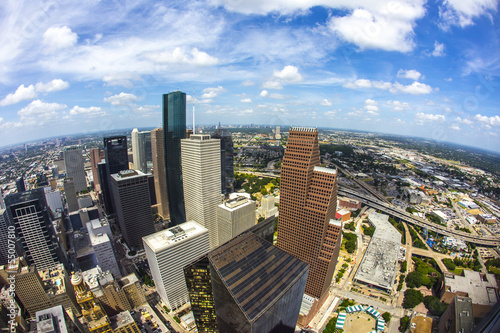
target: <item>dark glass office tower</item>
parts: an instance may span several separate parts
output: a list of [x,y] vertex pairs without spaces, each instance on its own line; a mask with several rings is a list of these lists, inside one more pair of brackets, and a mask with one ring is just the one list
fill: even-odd
[[101,185],[102,194],[104,202],[104,208],[107,214],[110,215],[115,213],[114,203],[112,197],[110,175],[120,172],[120,171],[129,169],[127,146],[127,140],[126,136],[115,136],[113,137],[106,137],[103,139],[105,156],[106,178],[102,179],[103,183]]
[[15,182],[18,194],[19,193],[26,191],[24,180],[25,179],[21,176],[22,177],[18,177]]
[[112,174],[117,173],[120,171],[129,169],[128,159],[127,144],[127,136],[116,136],[112,137],[105,137],[104,140],[105,159],[107,164],[107,170],[108,176]]
[[228,130],[222,129],[218,129],[213,133],[212,138],[220,139],[221,168],[221,193],[228,195],[234,191],[234,148],[232,139],[231,134]]
[[164,154],[167,186],[169,209],[172,226],[186,222],[182,177],[180,140],[186,138],[186,94],[182,92],[177,91],[163,95],[163,123],[164,145]]
[[250,232],[241,235],[213,250],[206,255],[185,267],[184,271],[192,309],[199,332],[238,332],[242,333],[293,332],[297,322],[308,273],[308,264],[299,260],[269,243],[263,239]]
[[21,193],[11,194],[5,197],[5,202],[7,207],[9,218],[14,223],[17,239],[20,244],[29,265],[35,264],[38,269],[42,270],[54,267],[56,264],[65,263],[65,258],[56,236],[49,214],[43,188],[38,188],[33,190]]

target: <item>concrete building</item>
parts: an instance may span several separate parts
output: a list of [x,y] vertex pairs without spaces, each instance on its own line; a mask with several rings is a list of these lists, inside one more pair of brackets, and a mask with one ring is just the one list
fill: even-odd
[[8,209],[9,220],[13,222],[18,243],[22,249],[29,266],[35,264],[38,269],[46,269],[51,268],[60,263],[66,263],[66,258],[58,242],[54,228],[50,219],[43,188],[38,188],[26,192],[11,194],[5,197],[5,202]]
[[7,210],[5,209],[1,209],[0,207],[0,266],[5,265],[8,263],[8,257],[9,259],[8,250],[8,234],[9,236],[8,228],[10,224],[8,219]]
[[85,190],[87,187],[86,176],[84,166],[84,161],[82,153],[82,146],[70,146],[64,148],[64,160],[66,172],[66,178],[72,178],[75,185],[75,191],[78,192]]
[[80,322],[74,317],[72,318],[66,313],[61,305],[58,305],[41,311],[37,311],[35,316],[36,320],[36,324],[37,332],[44,333],[85,333],[84,329]]
[[115,214],[115,209],[111,186],[111,175],[129,169],[127,140],[127,136],[115,136],[111,137],[104,137],[103,141],[105,156],[105,160],[98,164],[98,170],[105,211],[108,215]]
[[140,333],[139,327],[130,313],[130,311],[125,311],[111,318],[111,326],[114,333]]
[[144,245],[150,269],[159,295],[168,308],[173,309],[177,308],[189,301],[188,293],[184,276],[183,268],[189,263],[207,253],[210,249],[209,242],[209,234],[207,229],[194,221],[190,221],[179,225],[156,233],[143,238]]
[[473,331],[474,325],[474,319],[472,301],[470,298],[466,297],[455,296],[450,304],[446,310],[441,317],[439,323],[439,333],[469,333]]
[[305,294],[316,300],[307,315],[299,317],[299,323],[304,324],[308,323],[327,298],[341,245],[341,224],[334,221],[337,201],[337,170],[320,167],[320,155],[317,129],[295,127],[291,127],[281,169],[280,208],[278,225],[277,246],[281,249],[310,265],[310,269],[305,290]]
[[214,248],[218,246],[217,207],[221,202],[220,169],[220,139],[211,139],[209,135],[192,134],[190,138],[181,140],[181,149],[182,171],[186,216],[187,220],[191,220],[195,221],[209,230],[210,248]]
[[362,283],[372,285],[385,290],[391,294],[395,278],[398,272],[397,267],[401,244],[401,235],[399,231],[393,227],[388,220],[390,216],[373,212],[368,215],[368,220],[371,225],[375,227],[375,231],[373,235],[355,276],[355,280]]
[[65,179],[64,180],[64,190],[66,201],[67,206],[69,212],[78,211],[79,207],[75,189],[75,185],[72,178],[67,178]]
[[101,219],[94,219],[87,223],[86,226],[92,247],[93,247],[97,262],[103,271],[110,271],[116,279],[120,279],[122,276],[114,253],[113,244],[113,237],[109,223],[105,217]]
[[361,209],[362,204],[361,203],[360,201],[350,198],[346,197],[339,197],[338,200],[338,206],[341,208],[343,208],[355,210]]
[[272,332],[294,332],[298,317],[307,278],[309,265],[299,260],[269,243],[251,232],[247,232],[237,237],[204,255],[183,268],[188,288],[191,306],[196,323],[199,332],[219,332],[223,333],[236,332],[244,333],[249,332],[261,333]]
[[186,138],[186,94],[180,91],[176,91],[163,95],[163,123],[164,153],[165,167],[169,207],[169,212],[172,225],[176,225],[186,222],[186,217],[184,201],[183,184],[181,160],[181,140]]
[[237,198],[228,200],[217,207],[218,244],[223,244],[254,225],[255,225],[255,201],[250,200],[246,197],[242,196],[238,196]]
[[105,155],[104,156],[104,151],[98,148],[93,148],[91,149],[90,150],[90,160],[93,179],[93,182],[95,191],[99,192],[101,190],[99,181],[98,164],[104,159]]
[[24,177],[20,176],[22,177],[18,177],[15,181],[17,192],[17,193],[21,193],[25,191],[26,191],[25,183],[24,181]]
[[48,206],[54,215],[57,211],[62,212],[63,208],[63,204],[61,194],[59,190],[54,190],[49,186],[45,186],[44,189],[45,197]]
[[169,220],[169,214],[168,197],[164,155],[163,132],[163,128],[158,128],[151,131],[151,139],[152,159],[155,190],[156,197],[157,201],[158,212],[165,220]]
[[133,310],[128,299],[125,291],[120,284],[119,280],[115,280],[113,276],[109,271],[105,271],[100,273],[97,277],[98,282],[100,287],[101,293],[95,293],[101,302],[107,314],[110,316],[116,315],[121,312],[129,310]]
[[348,221],[351,217],[351,213],[349,210],[345,209],[341,209],[337,211],[336,212],[335,217],[336,219],[341,221],[342,222]]
[[152,159],[151,138],[151,131],[143,131],[139,132],[135,127],[131,134],[132,141],[132,145],[133,159],[134,169],[142,171],[144,173],[148,173],[150,168],[148,164],[151,166]]
[[479,214],[477,215],[476,216],[477,220],[483,223],[485,223],[492,224],[497,222],[497,218],[491,214]]
[[146,303],[147,302],[145,294],[141,284],[138,278],[135,273],[126,276],[120,279],[119,283],[125,292],[125,294],[132,308],[136,308]]
[[111,175],[111,185],[113,197],[113,201],[116,213],[116,218],[124,240],[131,249],[137,249],[142,248],[142,237],[149,235],[155,232],[150,199],[148,181],[148,176],[140,171],[132,170],[125,170]]
[[275,206],[276,200],[273,194],[269,195],[266,195],[262,198],[260,207],[257,210],[257,212],[261,217],[268,218],[277,214],[278,212],[278,207]]
[[498,288],[497,282],[493,274],[485,274],[478,272],[467,270],[463,270],[463,275],[455,275],[451,273],[445,273],[444,275],[443,284],[439,293],[441,301],[445,303],[450,304],[456,296],[467,297],[471,298],[474,315],[475,318],[483,318],[494,306],[499,301]]

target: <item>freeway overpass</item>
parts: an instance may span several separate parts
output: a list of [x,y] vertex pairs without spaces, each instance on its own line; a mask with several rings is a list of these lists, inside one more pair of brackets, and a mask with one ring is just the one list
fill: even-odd
[[359,200],[368,206],[400,219],[405,222],[422,227],[426,227],[430,230],[435,231],[442,235],[451,236],[472,243],[482,246],[493,247],[497,247],[500,243],[500,239],[492,236],[487,237],[469,234],[458,230],[454,230],[417,217],[388,203],[383,202],[375,198],[368,196],[347,188],[339,188],[338,193],[341,196],[351,197]]

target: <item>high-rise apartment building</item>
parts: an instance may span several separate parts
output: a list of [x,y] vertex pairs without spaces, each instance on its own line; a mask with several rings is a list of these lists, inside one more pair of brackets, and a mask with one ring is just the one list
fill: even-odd
[[186,222],[186,217],[184,201],[183,184],[181,161],[181,139],[186,139],[186,94],[179,91],[163,94],[163,124],[164,146],[164,155],[167,186],[170,217],[173,226]]
[[58,242],[52,223],[50,219],[43,188],[38,188],[26,192],[11,194],[5,197],[5,201],[8,211],[9,219],[13,222],[18,242],[19,242],[29,265],[35,264],[41,270],[50,268],[59,263],[65,263],[65,258],[63,252]]
[[148,173],[149,169],[148,164],[151,165],[152,159],[151,136],[151,131],[143,131],[139,132],[136,127],[131,133],[132,143],[133,159],[134,169],[142,171],[144,173]]
[[164,153],[163,132],[163,128],[158,128],[151,131],[151,141],[152,157],[155,191],[157,201],[158,213],[165,219],[169,218],[168,198],[165,165]]
[[84,161],[82,153],[82,146],[70,146],[64,148],[64,161],[66,172],[66,178],[72,178],[75,185],[75,191],[78,192],[85,190],[87,187],[86,176],[84,168]]
[[155,232],[154,223],[151,208],[148,180],[148,176],[140,171],[134,170],[124,170],[111,175],[111,191],[113,198],[117,221],[123,237],[129,248],[134,249],[142,248],[142,237],[149,235]]
[[98,148],[92,148],[90,151],[90,157],[91,167],[93,178],[94,188],[98,193],[100,190],[99,176],[98,169],[98,163],[100,163],[104,158],[104,151]]
[[218,244],[222,244],[230,240],[251,227],[255,224],[255,201],[251,200],[244,196],[237,196],[236,198],[228,200],[218,206],[216,213],[217,217],[218,239]]
[[[295,127],[291,127],[281,169],[280,202],[277,241],[277,246],[297,258],[310,264],[309,273],[304,293],[317,299],[316,304],[321,304],[326,299],[337,261],[341,240],[341,226],[333,222],[336,210],[337,190],[337,170],[320,167],[320,155],[317,129]],[[318,307],[313,307],[309,313],[313,314]],[[303,319],[308,322],[310,317]]]
[[113,245],[113,237],[109,223],[105,217],[101,219],[94,219],[87,223],[86,224],[90,241],[96,257],[97,262],[103,271],[110,271],[116,279],[121,278],[121,274],[114,252]]
[[234,190],[234,148],[231,134],[228,130],[224,129],[218,129],[213,133],[212,138],[216,139],[220,139],[220,148],[221,170],[221,192],[227,196],[230,192],[231,194]]
[[181,149],[182,171],[184,187],[184,197],[187,220],[193,220],[200,224],[209,230],[210,247],[215,248],[218,244],[216,211],[218,206],[221,202],[220,181],[220,139],[211,139],[209,135],[192,134],[189,139],[185,139],[181,140]]
[[144,246],[149,265],[158,293],[165,304],[171,309],[175,309],[189,301],[188,291],[186,285],[183,268],[189,263],[203,255],[209,251],[209,241],[208,230],[194,221],[190,221],[156,233],[143,238]]
[[294,332],[301,305],[308,272],[308,264],[299,260],[252,233],[248,232],[233,239],[192,262],[184,268],[185,277],[188,288],[191,306],[197,327],[199,332],[218,332],[222,333],[237,332],[243,333],[250,332],[260,333],[273,332]]

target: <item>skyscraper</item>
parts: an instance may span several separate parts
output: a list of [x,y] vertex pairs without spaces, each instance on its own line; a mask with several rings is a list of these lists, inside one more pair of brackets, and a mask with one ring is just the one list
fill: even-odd
[[172,225],[177,225],[185,222],[186,218],[181,168],[181,149],[180,140],[186,138],[186,94],[179,91],[163,94],[163,123],[164,145],[164,154],[168,196],[169,208]]
[[19,193],[26,191],[24,180],[24,177],[21,176],[17,178],[15,182],[18,194]]
[[123,237],[129,248],[134,249],[142,248],[142,237],[146,236],[155,232],[150,199],[148,181],[148,176],[140,171],[132,170],[124,170],[111,175],[111,190],[118,223]]
[[139,132],[135,127],[131,134],[132,141],[132,145],[133,159],[134,169],[142,171],[144,173],[149,173],[148,162],[151,163],[152,159],[151,136],[151,131],[143,131]]
[[[336,264],[340,247],[341,233],[341,226],[334,222],[336,208],[337,188],[337,170],[320,167],[320,155],[317,129],[296,127],[291,127],[281,169],[280,199],[277,246],[297,258],[310,264],[310,269],[304,293],[317,299],[316,305],[321,304],[326,300]],[[310,313],[314,313],[318,306],[313,306]]]
[[120,172],[120,171],[129,169],[127,146],[127,140],[126,136],[115,136],[113,137],[105,137],[103,140],[104,145],[105,159],[103,167],[105,167],[105,174],[103,174],[99,168],[101,163],[99,163],[98,168],[100,183],[105,210],[108,215],[115,214],[115,209],[111,191],[111,175]]
[[95,254],[98,264],[103,271],[110,271],[116,279],[121,278],[121,274],[116,257],[115,256],[112,244],[113,244],[113,237],[109,223],[105,217],[101,219],[94,219],[86,223],[86,227],[88,231],[88,235]]
[[216,214],[217,216],[218,240],[218,244],[223,244],[254,225],[255,225],[255,201],[251,200],[244,196],[237,196],[236,198],[228,200],[218,206]]
[[90,159],[93,178],[94,186],[95,191],[100,191],[99,177],[98,170],[98,163],[100,163],[104,157],[104,151],[98,148],[92,148],[90,151]]
[[203,255],[209,251],[209,240],[207,229],[192,220],[179,225],[153,234],[143,238],[144,246],[150,268],[158,293],[163,301],[171,309],[175,309],[189,301],[189,298],[183,271],[184,266]]
[[216,211],[218,206],[221,202],[220,181],[220,139],[211,139],[209,135],[192,134],[189,139],[185,139],[181,140],[181,151],[182,169],[186,215],[187,220],[193,220],[200,224],[209,230],[210,248],[215,248],[218,244]]
[[8,262],[8,232],[9,222],[7,214],[7,210],[5,209],[0,208],[0,266],[2,265],[6,265]]
[[10,220],[14,223],[17,239],[25,253],[25,257],[29,265],[35,264],[37,268],[41,270],[51,268],[59,263],[65,263],[65,258],[63,252],[59,244],[51,221],[49,215],[43,188],[38,188],[27,192],[11,194],[5,197],[5,202],[7,207]]
[[86,177],[84,167],[84,161],[82,153],[82,146],[70,146],[64,148],[64,161],[66,172],[66,178],[72,178],[75,185],[75,191],[78,192],[85,190],[87,187]]
[[250,232],[239,236],[224,244],[186,266],[184,272],[192,309],[199,332],[218,332],[222,333],[237,332],[241,333],[294,332],[301,305],[308,272],[308,264],[299,260]]
[[164,153],[163,134],[163,128],[158,128],[151,131],[151,139],[152,157],[154,180],[156,196],[158,207],[158,213],[165,219],[169,218],[168,198],[166,178],[165,165]]
[[220,148],[221,170],[221,190],[223,194],[227,195],[233,192],[234,188],[234,148],[232,139],[231,134],[228,130],[222,129],[217,129],[214,133],[211,138],[220,139]]

